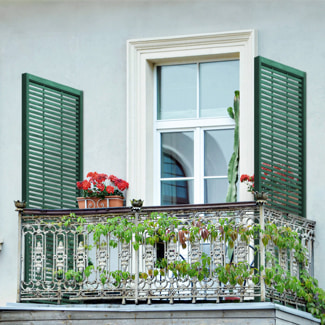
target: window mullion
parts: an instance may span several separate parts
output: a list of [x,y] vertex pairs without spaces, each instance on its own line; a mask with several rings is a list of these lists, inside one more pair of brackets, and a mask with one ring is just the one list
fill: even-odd
[[[203,139],[204,139],[203,135],[202,128],[198,127],[195,129],[194,146],[194,203],[199,204],[204,202],[204,182],[203,178],[204,174],[204,150]],[[197,90],[196,88],[197,93],[196,112],[197,120],[200,116],[200,81],[199,75],[200,77],[200,65],[197,61]]]
[[158,173],[155,168],[153,171],[154,171],[153,176],[154,177],[153,182],[155,191],[154,192],[154,204],[161,204],[161,132],[157,131],[154,136],[155,136],[154,143],[158,144],[154,147],[153,154],[154,166],[157,166]]
[[198,62],[197,65],[197,87],[196,92],[197,90],[197,97],[196,95],[197,100],[196,105],[196,116],[198,120],[200,116],[200,103],[199,105],[200,101],[200,83],[199,74],[200,76],[199,68],[200,66]]
[[195,204],[199,204],[204,202],[204,182],[203,178],[204,172],[204,153],[203,136],[203,132],[201,128],[197,128],[195,129],[194,140],[194,202]]

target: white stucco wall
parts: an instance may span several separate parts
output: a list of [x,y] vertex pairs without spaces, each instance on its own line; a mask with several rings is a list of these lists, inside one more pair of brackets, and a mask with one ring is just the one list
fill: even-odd
[[0,199],[0,236],[4,241],[3,249],[0,253],[0,305],[16,300],[17,250],[17,217],[12,200],[21,198],[21,74],[26,72],[80,89],[84,90],[84,169],[117,174],[123,178],[126,174],[126,40],[133,39],[254,29],[258,32],[258,54],[307,72],[307,217],[317,221],[315,265],[315,275],[320,281],[321,286],[325,288],[325,279],[321,276],[325,265],[323,250],[325,242],[323,207],[325,176],[323,165],[325,158],[325,148],[322,144],[324,119],[323,104],[325,100],[325,45],[323,41],[325,2],[313,0],[254,0],[248,1],[236,0],[206,0],[98,1],[92,0],[40,1],[0,1],[0,167],[2,179],[2,195]]

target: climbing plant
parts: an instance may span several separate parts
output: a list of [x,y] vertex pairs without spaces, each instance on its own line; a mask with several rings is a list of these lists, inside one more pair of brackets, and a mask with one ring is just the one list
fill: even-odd
[[[189,244],[200,241],[223,241],[230,247],[234,247],[236,240],[246,242],[248,246],[253,240],[261,238],[260,244],[267,248],[268,244],[275,245],[278,250],[294,251],[294,257],[301,267],[300,275],[293,276],[280,265],[278,258],[266,250],[266,268],[260,267],[253,267],[246,262],[238,263],[227,263],[223,265],[219,265],[211,271],[211,257],[203,253],[199,261],[190,264],[187,260],[169,262],[164,258],[157,260],[154,267],[146,272],[139,272],[139,277],[144,279],[155,276],[164,276],[170,271],[175,278],[189,278],[201,281],[212,276],[217,276],[220,282],[226,285],[241,286],[250,279],[255,285],[263,281],[267,287],[274,288],[280,293],[285,292],[304,300],[308,312],[321,319],[321,323],[325,325],[325,291],[318,287],[318,281],[305,271],[308,264],[307,251],[302,242],[299,234],[288,226],[278,226],[273,223],[266,223],[264,230],[259,224],[245,225],[236,223],[234,219],[228,218],[219,219],[218,224],[206,219],[198,219],[189,224],[182,223],[179,218],[162,213],[152,213],[151,217],[136,224],[134,220],[121,217],[108,218],[105,223],[88,224],[86,228],[87,236],[92,234],[95,246],[100,247],[102,236],[112,235],[108,245],[115,247],[120,243],[132,243],[134,249],[138,250],[144,244],[154,245],[163,242],[167,243],[178,242],[184,248]],[[121,270],[107,271],[99,268],[100,280],[103,285],[109,281],[118,287],[121,282],[136,278],[134,274]],[[94,265],[88,263],[84,271],[68,270],[65,274],[65,280],[80,282],[89,277],[94,270]],[[73,224],[78,224],[77,229],[78,233],[84,233],[86,220],[73,214],[62,218],[61,227],[69,227]],[[255,254],[258,254],[260,246],[255,244]],[[94,246],[85,246],[90,251]]]

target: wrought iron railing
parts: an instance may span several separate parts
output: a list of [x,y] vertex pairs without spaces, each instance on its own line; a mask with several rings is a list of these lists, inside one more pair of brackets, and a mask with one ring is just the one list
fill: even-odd
[[[267,252],[276,258],[283,269],[298,277],[301,267],[312,273],[314,230],[315,222],[269,209],[262,204],[258,205],[254,202],[164,207],[144,207],[140,209],[123,208],[71,210],[51,210],[19,209],[20,231],[20,265],[18,301],[93,302],[118,300],[123,303],[145,301],[149,303],[157,299],[172,302],[176,300],[211,300],[215,302],[231,299],[243,301],[256,300],[264,301],[268,299],[298,305],[305,304],[294,293],[286,291],[280,293],[271,287],[265,286],[263,268],[272,262],[265,258]],[[282,226],[288,226],[298,233],[307,251],[308,262],[303,266],[296,259],[294,249],[279,248],[271,241],[265,246],[261,242],[264,226],[270,222]]]

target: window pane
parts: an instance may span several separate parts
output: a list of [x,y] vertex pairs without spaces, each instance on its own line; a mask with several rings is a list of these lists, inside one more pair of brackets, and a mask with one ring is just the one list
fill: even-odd
[[180,65],[162,66],[157,68],[158,78],[158,120],[167,119],[190,118],[196,117],[197,85],[197,64],[187,64],[185,65]]
[[225,202],[228,188],[228,179],[226,178],[224,179],[205,179],[204,182],[205,194],[204,203],[221,203]]
[[162,167],[163,173],[162,177],[170,178],[175,177],[185,177],[185,173],[183,167],[179,164],[177,160],[174,159],[174,158],[167,154],[164,154],[162,158],[164,160],[162,161],[163,169]]
[[234,133],[234,129],[227,129],[225,130],[210,130],[204,132],[204,176],[227,176],[228,166],[233,150]]
[[193,177],[194,161],[194,155],[193,132],[173,132],[169,133],[162,133],[161,136],[161,178],[182,177]]
[[228,117],[227,108],[233,104],[234,92],[235,90],[239,90],[239,60],[235,60],[231,61],[225,61],[202,63],[200,65],[200,117]]
[[183,180],[181,181],[161,181],[161,205],[166,205],[187,204],[194,204],[193,197],[193,180]]

